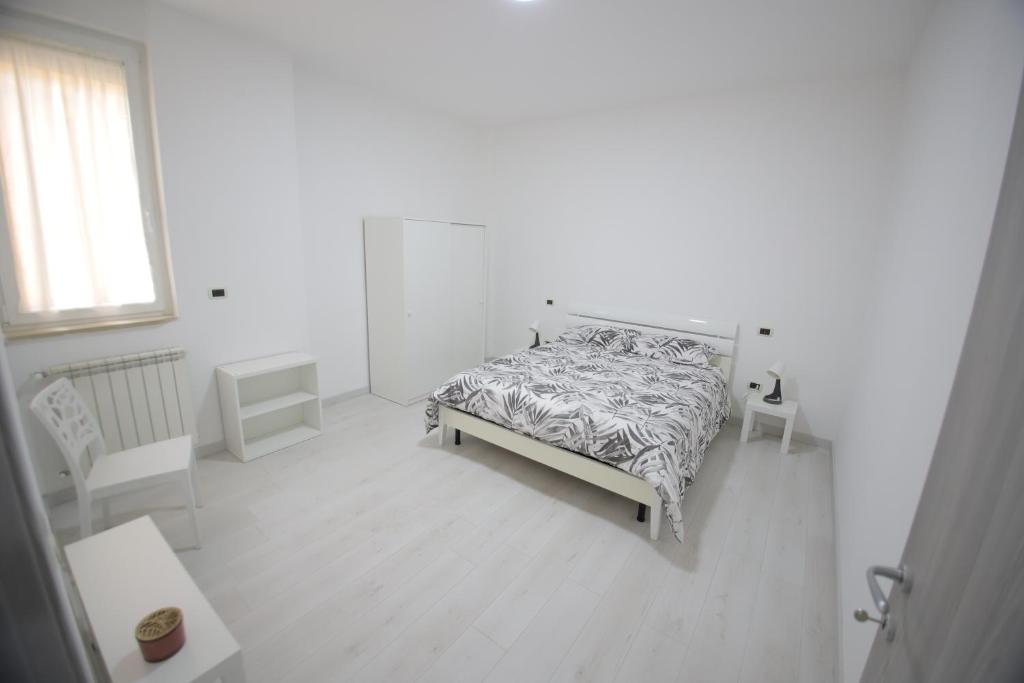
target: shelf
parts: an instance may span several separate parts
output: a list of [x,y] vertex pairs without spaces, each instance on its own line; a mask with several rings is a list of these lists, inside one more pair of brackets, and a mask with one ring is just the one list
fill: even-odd
[[308,392],[298,391],[269,399],[246,405],[241,406],[239,412],[240,419],[245,420],[260,415],[304,403],[308,401],[317,400],[318,396]]
[[304,424],[300,424],[259,438],[245,443],[245,460],[249,460],[263,456],[320,435],[320,430]]
[[219,366],[219,370],[232,376],[239,380],[268,373],[316,363],[316,358],[306,353],[293,352],[280,355],[240,362]]
[[247,462],[319,435],[322,424],[322,419],[316,358],[305,353],[294,352],[240,362],[218,367],[216,372],[226,446],[240,461]]

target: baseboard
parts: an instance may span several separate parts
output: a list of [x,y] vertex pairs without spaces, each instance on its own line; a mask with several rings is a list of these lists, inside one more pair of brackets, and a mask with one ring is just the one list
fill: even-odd
[[77,496],[73,486],[43,494],[42,498],[47,509],[51,509],[65,503],[76,500]]
[[[58,490],[42,494],[45,506],[49,509],[77,499],[73,485]],[[222,439],[209,443],[195,446],[195,453],[197,458],[205,458],[227,451],[226,442]],[[369,387],[365,386],[321,400],[323,407],[329,407],[349,399],[369,393]]]
[[[198,458],[204,458],[221,453],[227,450],[226,443],[223,439],[217,441],[195,447],[195,451]],[[352,398],[369,393],[369,386],[350,391],[328,398],[322,400],[322,407],[329,407],[346,400]]]
[[197,458],[204,458],[217,454],[227,450],[225,441],[222,439],[217,441],[206,444],[195,446],[195,452]]
[[[831,454],[832,440],[819,437],[809,433],[794,431],[790,440],[814,446],[828,449]],[[783,428],[781,425],[766,424],[759,418],[756,427],[761,433],[782,438]],[[742,430],[742,411],[738,415],[734,413],[728,422],[738,428]]]
[[350,399],[363,395],[368,394],[370,390],[369,386],[365,386],[345,392],[326,398],[321,401],[323,407],[329,407]]
[[[499,355],[491,355],[489,356],[485,355],[484,360],[487,363],[506,356],[530,350],[532,347],[528,345],[515,348]],[[550,340],[544,340],[543,343],[546,344],[550,342]]]
[[[831,440],[822,438],[808,433],[800,432],[794,430],[791,439],[798,442],[827,449],[831,452],[832,444]],[[781,437],[783,433],[783,427],[774,425],[766,425],[759,422],[757,428],[764,434]]]
[[[227,450],[226,443],[223,439],[217,441],[202,445],[197,446],[195,450],[197,458],[204,458],[221,453]],[[352,398],[369,393],[369,387],[367,386],[330,397],[322,400],[322,407],[329,407],[346,400]]]
[[833,527],[833,550],[835,554],[836,580],[836,592],[835,599],[837,624],[836,635],[836,659],[834,663],[836,675],[836,683],[845,683],[845,674],[843,648],[844,639],[843,634],[846,624],[843,613],[842,604],[842,566],[840,562],[840,535],[837,511],[837,495],[838,491],[836,457],[835,453],[830,451],[832,463],[832,505]]

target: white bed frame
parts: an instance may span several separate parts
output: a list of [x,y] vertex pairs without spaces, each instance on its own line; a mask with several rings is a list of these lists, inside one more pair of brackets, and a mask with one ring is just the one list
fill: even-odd
[[[653,541],[658,539],[661,524],[662,502],[655,490],[648,482],[627,472],[588,457],[544,443],[464,412],[441,405],[439,409],[439,442],[443,447],[448,429],[456,430],[456,440],[464,432],[585,481],[650,507],[650,536]],[[721,368],[729,386],[737,325],[681,316],[641,314],[584,306],[571,306],[566,319],[566,328],[597,324],[634,329],[649,334],[669,334],[702,342],[714,348],[717,354],[711,363]]]

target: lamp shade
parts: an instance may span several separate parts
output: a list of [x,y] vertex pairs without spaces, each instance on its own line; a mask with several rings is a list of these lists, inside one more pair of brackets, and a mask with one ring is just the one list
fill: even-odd
[[539,320],[535,320],[530,324],[529,329],[535,333],[539,332],[540,321]]
[[785,363],[781,361],[777,361],[767,370],[767,374],[771,377],[776,379],[780,379],[784,377],[785,371]]

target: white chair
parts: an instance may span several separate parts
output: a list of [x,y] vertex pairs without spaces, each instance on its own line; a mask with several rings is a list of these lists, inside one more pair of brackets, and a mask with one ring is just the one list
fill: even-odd
[[[169,482],[180,484],[184,497],[198,548],[201,542],[195,509],[199,504],[198,491],[198,473],[189,435],[149,444],[114,453],[108,453],[98,422],[89,410],[81,396],[67,378],[60,378],[41,391],[31,402],[31,408],[58,444],[69,466],[77,494],[81,534],[83,538],[92,535],[92,502],[99,499],[103,505],[104,524],[109,527],[109,497]],[[87,448],[94,445],[95,459],[90,458]]]

